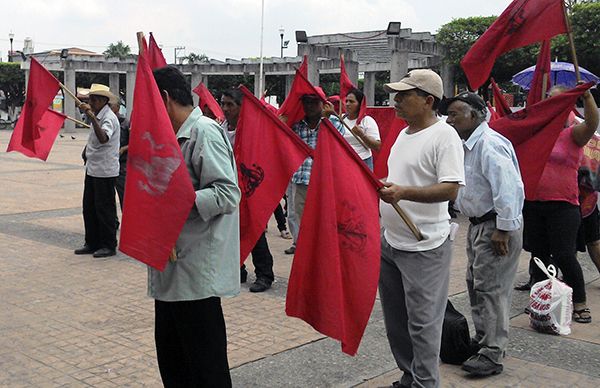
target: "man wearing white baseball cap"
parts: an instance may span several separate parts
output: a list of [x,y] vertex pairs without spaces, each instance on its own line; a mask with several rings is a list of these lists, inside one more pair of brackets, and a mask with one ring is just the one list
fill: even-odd
[[[442,327],[448,292],[451,251],[448,201],[456,198],[460,186],[464,184],[463,147],[459,137],[453,128],[437,117],[436,111],[443,97],[442,79],[433,71],[426,69],[412,70],[402,80],[384,85],[386,92],[395,93],[395,114],[409,124],[399,135],[391,149],[388,161],[388,176],[380,193],[382,201],[380,207],[383,229],[379,288],[388,340],[397,365],[404,373],[400,380],[392,385],[398,387],[436,387],[440,386],[439,367],[439,357]],[[391,203],[398,203],[420,230],[424,238],[419,242],[393,209]]]
[[86,114],[92,127],[85,150],[86,170],[83,199],[83,214],[85,230],[85,244],[73,253],[80,255],[85,254],[91,254],[95,257],[106,257],[115,255],[117,243],[116,237],[117,221],[115,194],[115,185],[119,172],[119,156],[120,124],[118,119],[109,106],[109,101],[116,98],[106,85],[99,84],[92,84],[89,93],[89,104],[84,103],[80,105],[80,109]]

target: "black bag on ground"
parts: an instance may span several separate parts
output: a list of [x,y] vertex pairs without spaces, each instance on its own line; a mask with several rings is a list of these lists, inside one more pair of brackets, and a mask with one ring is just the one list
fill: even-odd
[[448,300],[445,312],[442,333],[442,337],[440,353],[440,357],[443,362],[449,364],[460,365],[478,351],[477,346],[472,346],[468,324],[466,318],[461,313],[457,311],[449,300]]

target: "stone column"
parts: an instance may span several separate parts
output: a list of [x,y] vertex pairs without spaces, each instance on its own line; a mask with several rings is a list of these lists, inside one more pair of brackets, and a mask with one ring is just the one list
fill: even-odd
[[375,105],[375,87],[376,81],[375,72],[364,72],[364,83],[363,92],[365,96],[368,105]]
[[290,93],[294,78],[295,78],[295,74],[291,74],[293,75],[285,75],[285,96],[283,97],[287,97],[289,94]]
[[[64,93],[64,114],[70,117],[78,119],[81,118],[76,107],[74,99],[67,93]],[[76,93],[76,71],[70,68],[69,64],[65,64],[64,77],[64,84],[71,92]],[[75,132],[75,123],[70,120],[65,120],[63,128],[64,128],[65,132]]]
[[[203,78],[202,73],[198,72],[195,72],[191,74],[191,86],[192,90],[198,86],[203,80]],[[194,102],[194,106],[198,106],[199,102],[199,97],[196,93],[192,92],[193,102]]]
[[127,114],[127,118],[131,118],[131,114],[133,106],[134,89],[135,87],[136,71],[127,71],[126,76],[126,102]]
[[111,92],[120,98],[120,77],[119,73],[110,73],[109,76],[109,87]]
[[[408,51],[393,49],[392,52],[391,61],[390,82],[396,82],[403,78],[408,72],[408,63],[409,55]],[[389,102],[390,100],[390,105],[393,105],[393,98],[396,93],[390,93]]]
[[[260,77],[258,72],[254,74],[254,93],[257,98],[261,97],[264,90],[259,90],[260,86],[260,82],[259,84]],[[262,83],[263,89],[266,87],[266,76],[263,72]]]
[[350,80],[354,85],[358,85],[358,73],[359,63],[355,61],[348,61],[346,62],[345,63],[346,71]]
[[441,77],[443,82],[444,90],[444,97],[450,97],[454,96],[454,71],[452,67],[448,64],[443,62],[441,65]]

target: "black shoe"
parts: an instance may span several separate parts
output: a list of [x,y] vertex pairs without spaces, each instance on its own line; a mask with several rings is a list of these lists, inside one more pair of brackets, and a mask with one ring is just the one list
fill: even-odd
[[285,250],[284,251],[285,254],[294,254],[296,249],[296,247],[297,246],[293,245],[291,247]]
[[116,255],[116,251],[113,249],[106,248],[102,248],[97,250],[93,253],[93,257],[98,258],[107,257]]
[[241,270],[240,273],[240,283],[246,283],[248,274],[249,273],[245,270]]
[[400,382],[400,381],[396,381],[392,383],[391,388],[410,388],[410,385],[405,385]]
[[254,293],[263,292],[270,288],[271,288],[271,284],[272,283],[267,280],[259,278],[250,286],[249,290]]
[[462,369],[475,376],[487,376],[501,373],[503,370],[503,365],[494,362],[486,356],[482,354],[476,354],[470,358],[462,364]]
[[529,281],[518,284],[514,287],[514,290],[521,291],[529,291],[531,290],[532,282],[530,279]]
[[96,251],[87,245],[82,246],[82,247],[75,250],[74,249],[74,254],[78,255],[91,254],[92,254]]

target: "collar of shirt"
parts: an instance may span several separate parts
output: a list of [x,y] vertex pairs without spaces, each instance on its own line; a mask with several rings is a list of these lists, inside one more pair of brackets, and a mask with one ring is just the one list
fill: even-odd
[[487,122],[484,121],[479,125],[467,140],[463,142],[464,147],[471,151],[474,147],[485,131],[489,128]]
[[179,129],[176,136],[178,140],[179,139],[184,138],[189,139],[191,134],[191,130],[193,126],[200,117],[203,116],[202,112],[199,107],[195,107],[192,111],[188,117]]
[[96,116],[97,120],[100,121],[104,119],[110,109],[109,103],[103,106],[103,107],[98,113]]

